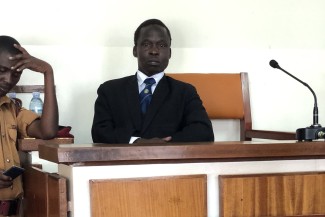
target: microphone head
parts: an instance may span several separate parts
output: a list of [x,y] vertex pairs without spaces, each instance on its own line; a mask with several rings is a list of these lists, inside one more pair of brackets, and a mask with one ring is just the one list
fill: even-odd
[[279,68],[280,67],[278,63],[276,62],[278,61],[273,60],[272,59],[269,63],[271,67],[275,68]]

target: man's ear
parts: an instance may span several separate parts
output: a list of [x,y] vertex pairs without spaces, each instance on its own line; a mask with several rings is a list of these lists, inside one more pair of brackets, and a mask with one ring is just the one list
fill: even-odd
[[169,60],[171,58],[172,52],[171,47],[170,49],[169,47],[170,51]]
[[135,45],[133,48],[133,56],[136,57],[137,57],[137,50]]

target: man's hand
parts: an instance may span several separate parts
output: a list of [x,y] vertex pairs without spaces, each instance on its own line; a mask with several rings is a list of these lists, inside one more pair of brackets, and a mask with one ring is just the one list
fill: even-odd
[[13,66],[10,68],[13,70],[22,71],[25,69],[29,69],[33,71],[39,72],[44,74],[47,72],[52,72],[52,68],[48,63],[44,61],[34,57],[29,54],[22,46],[15,44],[14,43],[15,48],[16,48],[22,52],[22,54],[18,54],[14,56],[9,57],[10,60],[17,61],[17,63]]
[[35,120],[31,123],[27,129],[28,136],[43,139],[51,139],[55,137],[57,133],[58,129],[58,109],[55,91],[54,78],[53,70],[50,64],[42,60],[30,55],[23,47],[17,44],[14,44],[14,47],[20,51],[21,51],[21,54],[14,55],[9,57],[9,60],[13,61],[13,65],[10,70],[18,71],[22,71],[25,69],[27,69],[44,74],[44,99],[43,110],[41,118]]
[[145,143],[156,144],[160,144],[165,143],[171,141],[172,137],[170,135],[169,137],[161,138],[154,138],[148,139],[140,138],[134,141],[134,143]]
[[5,188],[7,188],[13,185],[13,183],[12,179],[8,176],[3,175],[3,172],[5,171],[1,170],[0,171],[0,189]]

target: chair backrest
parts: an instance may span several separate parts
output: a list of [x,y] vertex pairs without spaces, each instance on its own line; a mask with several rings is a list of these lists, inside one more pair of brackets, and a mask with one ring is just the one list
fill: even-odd
[[251,114],[248,81],[248,74],[244,72],[240,73],[167,73],[167,75],[181,81],[192,84],[196,88],[210,119],[240,119],[240,141],[251,140],[250,138],[246,138],[245,130],[251,130],[252,128]]

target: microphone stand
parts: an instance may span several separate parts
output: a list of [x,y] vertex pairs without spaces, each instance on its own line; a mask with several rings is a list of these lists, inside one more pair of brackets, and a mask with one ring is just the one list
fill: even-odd
[[310,141],[320,139],[325,139],[325,128],[322,127],[318,122],[318,113],[317,98],[315,93],[310,86],[285,70],[280,67],[278,63],[274,60],[270,60],[270,65],[271,67],[279,69],[285,73],[301,83],[305,86],[312,92],[314,99],[313,119],[313,123],[311,126],[304,128],[298,128],[296,131],[296,139],[299,141]]

